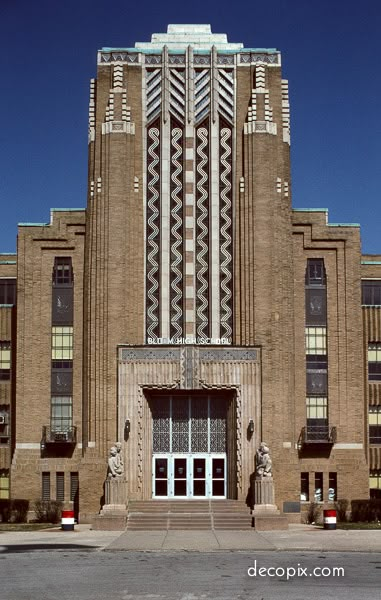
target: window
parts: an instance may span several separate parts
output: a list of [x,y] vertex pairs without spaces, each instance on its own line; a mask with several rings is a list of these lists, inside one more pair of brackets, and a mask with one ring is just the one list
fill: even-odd
[[381,471],[370,471],[369,481],[370,495],[371,498],[380,498],[381,500]]
[[323,259],[307,259],[306,281],[305,282],[306,286],[318,286],[320,287],[325,286],[326,282],[324,263]]
[[328,392],[327,355],[308,355],[306,365],[306,376],[307,396],[317,395],[326,396]]
[[377,380],[381,380],[381,343],[372,343],[368,345],[368,377],[369,381]]
[[381,444],[381,406],[369,406],[369,442],[372,444]]
[[73,356],[73,326],[67,326],[65,327],[52,327],[52,361],[60,360],[58,361],[72,360]]
[[51,431],[62,432],[69,431],[72,426],[72,396],[56,396],[51,398]]
[[321,472],[316,472],[315,475],[315,484],[314,501],[317,502],[322,502],[323,500],[323,473]]
[[307,472],[302,472],[301,475],[301,489],[300,500],[303,501],[309,501],[309,473]]
[[9,470],[8,470],[2,469],[4,470],[0,470],[0,499],[9,499]]
[[16,305],[16,279],[6,278],[0,278],[0,304]]
[[327,397],[307,397],[306,401],[307,409],[307,420],[318,420],[327,419],[328,414],[327,409]]
[[308,441],[312,442],[313,441],[327,441],[329,432],[328,423],[328,403],[326,397],[307,397],[306,401],[307,417],[307,423],[306,432]]
[[70,475],[70,500],[74,502],[78,502],[79,485],[79,481],[78,472],[71,472]]
[[362,305],[371,306],[377,305],[381,305],[381,280],[364,280],[361,282],[362,286]]
[[65,499],[65,473],[63,472],[57,472],[56,475],[56,500],[58,501],[62,501],[62,503]]
[[72,261],[71,257],[56,257],[54,262],[53,275],[53,286],[58,285],[58,286],[67,285],[73,285],[73,278]]
[[326,327],[305,327],[305,333],[306,355],[323,355],[327,354],[327,334]]
[[0,405],[0,444],[8,444],[9,440],[9,405]]
[[11,356],[11,341],[0,341],[0,380],[10,380]]
[[45,501],[49,501],[50,499],[50,472],[42,472],[42,500]]
[[337,473],[335,472],[330,472],[329,475],[329,482],[328,497],[328,501],[333,502],[337,500]]

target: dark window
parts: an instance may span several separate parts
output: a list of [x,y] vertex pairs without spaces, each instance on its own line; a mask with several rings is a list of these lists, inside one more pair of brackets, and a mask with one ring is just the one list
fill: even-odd
[[5,304],[16,305],[16,279],[12,279],[2,278],[0,281],[0,304]]
[[53,275],[53,286],[57,285],[60,286],[65,285],[69,285],[69,286],[73,284],[73,278],[72,261],[71,257],[56,257],[54,262]]
[[50,499],[50,472],[43,472],[42,475],[42,500],[45,501],[49,501]]
[[306,363],[307,370],[306,373],[306,379],[307,395],[311,396],[315,395],[326,396],[328,391],[327,380],[328,382],[327,373],[327,357],[323,355],[308,355]]
[[52,325],[73,324],[73,286],[65,285],[67,286],[54,286],[52,292]]
[[321,287],[326,285],[326,279],[325,272],[324,263],[323,259],[307,259],[306,281],[305,282],[306,286],[317,286]]
[[302,472],[301,475],[301,493],[300,497],[301,501],[309,501],[309,473],[307,472]]
[[0,405],[0,444],[8,444],[9,440],[9,405]]
[[328,501],[332,502],[337,500],[337,473],[335,472],[330,472],[329,475],[329,482],[328,497]]
[[70,500],[74,502],[77,501],[78,497],[79,487],[79,481],[78,472],[71,472],[70,475]]
[[323,501],[323,473],[321,472],[316,472],[315,475],[315,485],[314,500],[315,502],[319,502]]
[[307,287],[305,291],[306,315],[306,325],[309,326],[315,325],[316,326],[321,326],[326,324],[327,320],[326,291],[326,287]]
[[381,280],[364,280],[361,282],[362,288],[362,304],[370,306],[375,305],[381,305]]
[[53,361],[56,362],[69,363],[70,367],[66,369],[64,365],[60,368],[52,368],[51,379],[51,389],[52,395],[71,395],[73,387],[73,380],[72,361]]
[[58,501],[62,501],[62,503],[65,499],[65,473],[63,472],[57,472],[56,475],[56,500]]

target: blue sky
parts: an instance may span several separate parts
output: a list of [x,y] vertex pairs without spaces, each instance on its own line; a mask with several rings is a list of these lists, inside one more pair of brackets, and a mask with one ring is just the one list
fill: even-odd
[[103,46],[130,47],[137,41],[149,41],[152,32],[165,32],[168,23],[211,23],[213,33],[227,33],[229,41],[242,42],[248,47],[275,47],[282,51],[283,75],[290,83],[293,207],[328,207],[330,222],[361,223],[363,253],[381,253],[381,186],[381,81],[380,56],[381,0],[273,0],[269,3],[252,1],[237,2],[194,0],[190,3],[168,1],[164,3],[87,0],[0,0],[0,57],[1,79],[0,108],[1,121],[0,132],[0,252],[16,251],[17,222],[49,222],[51,207],[85,207],[87,191],[87,137],[89,81],[96,73],[96,50]]

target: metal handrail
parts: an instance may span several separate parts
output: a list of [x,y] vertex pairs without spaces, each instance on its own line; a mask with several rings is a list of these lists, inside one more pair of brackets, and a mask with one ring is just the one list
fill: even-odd
[[48,426],[43,426],[42,439],[42,443],[69,443],[71,444],[76,443],[77,435],[77,427],[75,426],[59,429]]
[[299,440],[300,440],[301,444],[322,443],[326,443],[335,444],[337,437],[337,432],[336,427],[330,427],[329,425],[313,426],[308,426],[308,425],[302,428],[301,433]]

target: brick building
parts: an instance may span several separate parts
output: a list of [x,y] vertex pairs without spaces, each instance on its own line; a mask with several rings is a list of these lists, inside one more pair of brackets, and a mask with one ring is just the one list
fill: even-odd
[[274,49],[246,48],[210,31],[207,25],[170,25],[167,34],[154,34],[151,41],[123,49],[103,48],[98,54],[97,77],[90,86],[88,203],[86,210],[52,210],[50,224],[19,224],[17,255],[0,256],[0,496],[76,500],[82,520],[91,519],[101,508],[109,447],[121,440],[128,499],[193,498],[247,499],[256,449],[263,439],[271,448],[277,506],[287,513],[314,499],[325,504],[339,498],[354,499],[381,492],[381,256],[362,256],[358,225],[329,223],[326,209],[292,209],[290,175],[290,119],[287,81],[282,78],[280,53]]

